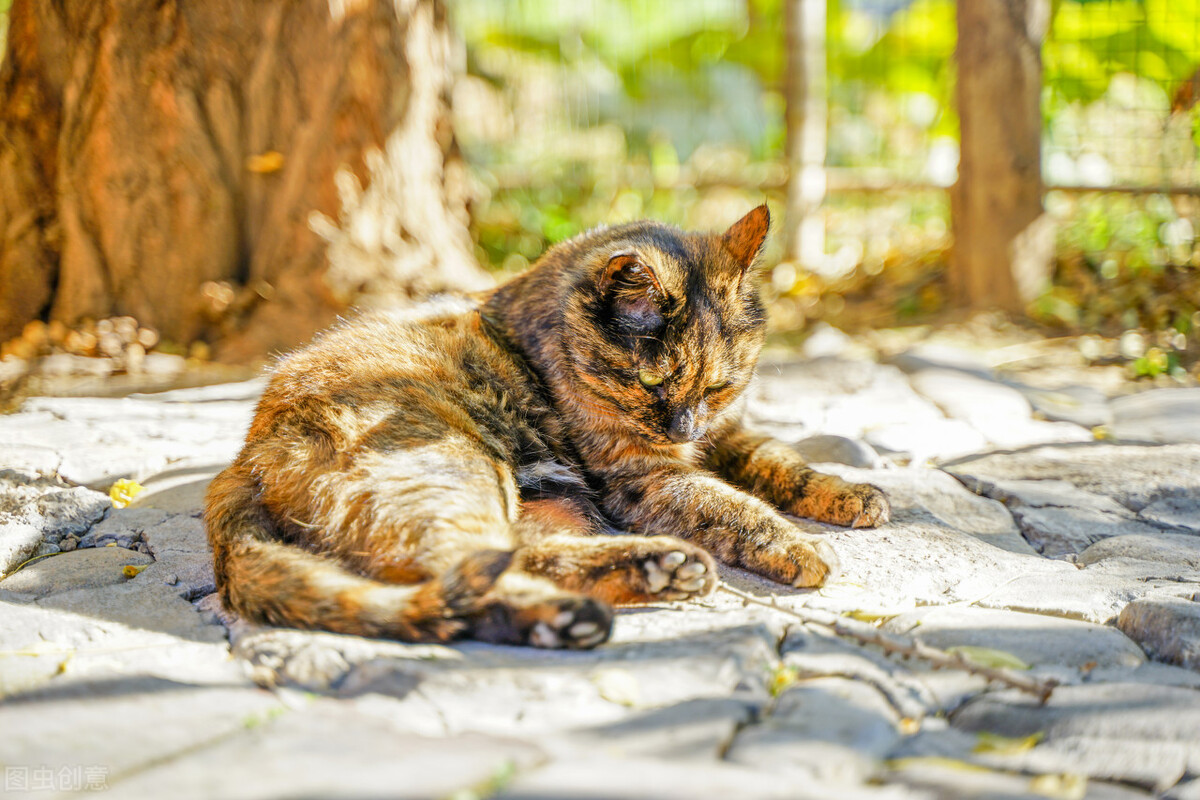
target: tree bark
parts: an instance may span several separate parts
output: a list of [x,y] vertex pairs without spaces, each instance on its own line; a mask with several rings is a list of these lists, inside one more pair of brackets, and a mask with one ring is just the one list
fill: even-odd
[[[78,320],[123,314],[177,342],[213,338],[227,358],[242,359],[298,344],[366,291],[413,289],[414,256],[422,261],[417,290],[478,287],[488,280],[472,260],[460,171],[450,129],[447,99],[458,60],[441,0],[204,0],[13,0],[7,52],[0,76],[0,341],[16,335],[29,319]],[[352,272],[357,282],[331,281],[326,243],[356,236],[357,247],[341,247],[342,272]],[[367,180],[385,185],[355,192]],[[363,202],[373,191],[388,201]],[[362,243],[361,229],[376,231]]]
[[784,15],[786,33],[785,118],[788,170],[785,249],[786,257],[807,266],[818,266],[825,254],[825,230],[820,208],[826,193],[825,161],[827,148],[826,0],[785,0]]
[[971,308],[998,308],[1017,313],[1043,289],[1049,276],[1054,244],[1053,228],[1043,209],[1040,162],[1042,121],[1040,103],[1042,85],[1041,46],[1049,21],[1049,0],[958,0],[957,98],[961,124],[961,149],[958,179],[951,193],[954,247],[949,279],[957,301]]

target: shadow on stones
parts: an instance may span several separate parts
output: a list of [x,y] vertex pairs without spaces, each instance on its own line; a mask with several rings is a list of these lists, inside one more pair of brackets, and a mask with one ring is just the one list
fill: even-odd
[[[101,698],[116,698],[128,696],[146,696],[184,691],[196,691],[201,685],[195,683],[181,682],[153,676],[141,675],[130,675],[117,677],[72,680],[68,682],[53,682],[29,691],[4,697],[3,703],[9,706],[17,706],[66,700],[86,701]],[[206,683],[201,686],[205,689],[244,689],[245,685],[241,683]]]

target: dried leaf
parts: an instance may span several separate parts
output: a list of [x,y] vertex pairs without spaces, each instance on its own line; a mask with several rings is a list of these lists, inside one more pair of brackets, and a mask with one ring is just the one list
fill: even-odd
[[122,478],[116,481],[109,489],[109,496],[115,508],[124,508],[128,506],[136,496],[144,490],[144,487],[134,480]]
[[855,609],[842,615],[858,621],[869,623],[875,623],[884,622],[898,616],[898,614],[884,612]]
[[980,666],[995,668],[1003,668],[1021,670],[1030,670],[1030,665],[1011,653],[991,648],[976,646],[962,645],[946,648],[947,652],[960,655]]
[[246,169],[251,172],[258,174],[267,174],[279,171],[283,166],[285,160],[283,154],[277,151],[268,151],[261,154],[249,156],[246,160]]
[[628,671],[620,668],[606,668],[595,671],[591,676],[591,680],[596,687],[601,697],[611,702],[621,705],[631,707],[637,706],[640,701],[640,688],[636,677]]
[[1070,773],[1050,774],[1037,776],[1031,779],[1029,789],[1033,793],[1058,800],[1081,800],[1085,797],[1088,783],[1087,777],[1082,775]]
[[998,734],[987,732],[978,732],[977,737],[977,743],[971,751],[978,754],[988,753],[1002,755],[1010,755],[1024,752],[1033,748],[1044,739],[1044,732],[1038,732],[1025,737],[1006,737]]
[[123,574],[126,578],[133,578],[145,570],[147,565],[125,565],[122,570]]

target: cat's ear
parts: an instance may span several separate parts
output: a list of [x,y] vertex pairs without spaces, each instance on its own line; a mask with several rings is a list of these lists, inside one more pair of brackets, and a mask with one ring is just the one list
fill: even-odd
[[729,228],[722,237],[722,243],[744,273],[751,266],[763,247],[770,224],[770,213],[765,203],[751,211]]
[[597,284],[597,291],[608,300],[615,313],[629,322],[634,328],[653,328],[662,322],[664,305],[667,295],[653,269],[642,261],[635,253],[621,252],[612,256],[600,274]]

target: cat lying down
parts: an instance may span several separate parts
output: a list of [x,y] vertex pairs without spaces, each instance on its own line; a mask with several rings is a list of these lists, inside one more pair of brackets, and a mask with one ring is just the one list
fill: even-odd
[[613,605],[685,600],[712,592],[718,575],[714,558],[792,586],[818,587],[836,566],[833,552],[820,538],[799,531],[779,511],[855,528],[886,523],[890,507],[879,489],[811,471],[791,448],[742,429],[740,396],[752,377],[764,336],[765,317],[753,268],[770,226],[768,209],[761,205],[721,234],[691,234],[651,221],[597,229],[551,248],[531,269],[478,300],[431,304],[415,312],[370,314],[340,325],[277,363],[238,459],[212,482],[205,504],[219,592],[227,608],[254,622],[425,642],[461,637],[544,647],[592,648],[610,636]]

